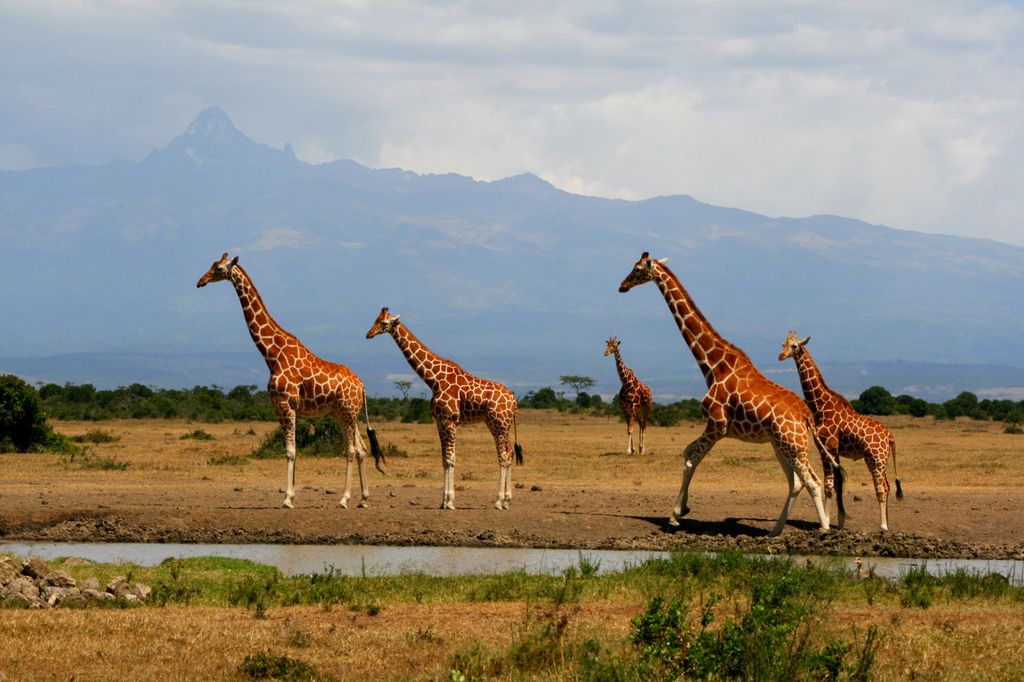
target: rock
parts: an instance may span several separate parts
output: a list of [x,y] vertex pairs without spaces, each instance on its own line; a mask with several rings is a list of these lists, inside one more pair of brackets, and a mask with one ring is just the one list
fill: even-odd
[[112,601],[116,599],[114,595],[107,592],[103,592],[89,588],[81,589],[81,595],[93,601],[104,602]]
[[0,595],[0,605],[6,608],[29,608],[35,601],[21,593],[17,593],[7,594],[6,592]]
[[31,601],[39,600],[40,592],[38,588],[31,578],[23,575],[16,578],[6,585],[2,593],[3,597],[22,595],[26,597]]
[[38,557],[32,557],[23,563],[21,573],[32,578],[43,578],[53,571],[46,562]]
[[243,487],[241,486],[235,486],[233,489],[233,491],[237,492],[241,492],[243,491]]
[[326,495],[333,495],[337,494],[337,490],[333,488],[326,488],[324,492],[325,492]]
[[396,497],[397,495],[396,491],[392,490],[390,491],[389,492],[389,496],[392,497]]
[[521,482],[518,482],[513,485],[517,489],[525,489],[525,483]]
[[131,589],[131,594],[142,601],[147,601],[152,593],[152,589],[147,585],[143,583],[135,583]]
[[68,598],[80,596],[80,590],[72,587],[46,586],[42,588],[42,599],[52,606],[57,606],[63,604]]
[[0,556],[0,588],[4,587],[16,578],[21,575],[21,567],[12,559],[6,556]]
[[89,577],[84,579],[80,587],[82,590],[89,589],[99,591],[100,585],[98,578],[94,577]]
[[127,580],[124,576],[116,576],[106,585],[106,592],[118,598],[125,598],[130,592],[130,587]]
[[76,582],[75,579],[65,572],[60,570],[52,570],[43,580],[42,585],[66,588],[72,588],[76,586]]
[[533,491],[542,491],[542,487],[539,484],[535,484],[531,486],[530,490]]

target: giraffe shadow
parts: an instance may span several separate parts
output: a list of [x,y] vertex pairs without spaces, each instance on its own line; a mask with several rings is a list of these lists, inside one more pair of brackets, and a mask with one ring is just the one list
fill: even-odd
[[[751,524],[750,522],[762,522],[774,528],[775,519],[761,518],[748,518],[730,517],[716,521],[689,519],[685,517],[679,520],[679,526],[670,525],[668,517],[664,516],[632,516],[631,518],[647,522],[665,532],[670,534],[683,533],[701,536],[716,536],[737,537],[741,536],[756,537],[767,537],[771,529]],[[788,519],[786,526],[808,531],[818,529],[818,524],[811,521]]]

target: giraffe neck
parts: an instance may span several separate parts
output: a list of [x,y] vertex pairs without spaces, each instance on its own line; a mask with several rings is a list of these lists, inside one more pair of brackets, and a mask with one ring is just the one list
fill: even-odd
[[621,357],[621,352],[615,348],[614,353],[617,370],[622,384],[625,385],[632,382],[635,378],[635,374],[625,365]]
[[285,342],[289,340],[295,341],[294,337],[280,326],[269,313],[251,279],[241,266],[235,265],[231,272],[231,281],[237,293],[250,334],[259,351],[273,372],[278,355],[283,349]]
[[708,357],[715,349],[722,350],[733,347],[730,343],[720,336],[700,311],[678,279],[665,265],[658,263],[655,281],[665,299],[686,343],[690,349],[709,387],[714,383],[713,366],[720,357],[713,361]]
[[399,323],[394,325],[391,331],[391,335],[411,366],[425,383],[434,391],[443,368],[449,366],[450,362],[439,357],[423,344],[404,324]]
[[821,373],[811,355],[805,347],[798,352],[794,354],[803,393],[807,400],[817,412],[825,403],[830,394],[830,390],[825,382]]

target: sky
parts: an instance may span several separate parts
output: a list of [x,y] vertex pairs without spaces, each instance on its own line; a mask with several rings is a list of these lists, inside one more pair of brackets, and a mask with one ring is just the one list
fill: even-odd
[[221,106],[247,136],[277,148],[289,142],[300,158],[313,164],[346,158],[374,167],[399,167],[422,173],[455,172],[487,181],[529,171],[570,192],[629,199],[676,194],[774,216],[836,214],[905,229],[989,238],[1024,246],[1024,2],[873,1],[851,2],[738,1],[400,2],[305,0],[81,0],[0,0],[0,170],[139,159],[183,131],[201,109]]

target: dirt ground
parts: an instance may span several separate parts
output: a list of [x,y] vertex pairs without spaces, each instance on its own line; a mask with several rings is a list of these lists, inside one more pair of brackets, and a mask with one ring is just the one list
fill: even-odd
[[[947,422],[899,417],[886,420],[898,441],[897,467],[907,498],[890,501],[888,534],[878,532],[878,508],[865,464],[846,460],[848,528],[819,537],[813,505],[805,493],[798,499],[782,537],[767,537],[786,495],[786,482],[769,446],[725,440],[702,462],[691,487],[690,513],[677,530],[666,525],[681,480],[683,448],[700,433],[701,425],[691,423],[648,431],[648,455],[625,455],[625,426],[615,420],[524,409],[519,430],[526,465],[512,469],[517,486],[510,511],[493,509],[498,473],[492,440],[483,425],[464,427],[459,432],[456,511],[438,510],[442,490],[439,448],[434,425],[376,423],[382,443],[404,451],[389,458],[387,477],[367,466],[371,495],[367,509],[356,509],[358,478],[349,510],[337,506],[344,484],[345,460],[331,457],[298,457],[296,509],[282,509],[285,459],[243,459],[275,425],[267,423],[192,424],[181,421],[56,422],[55,429],[69,436],[100,429],[119,438],[115,442],[86,445],[94,461],[106,457],[129,465],[125,470],[91,468],[52,454],[0,454],[0,540],[102,542],[299,543],[555,547],[594,549],[738,548],[759,552],[877,556],[1024,559],[1024,436],[1004,435],[1001,424],[962,420]],[[212,440],[182,439],[196,428],[211,434]]]

